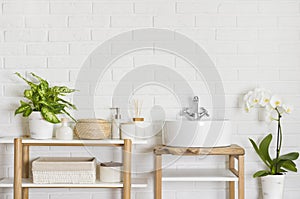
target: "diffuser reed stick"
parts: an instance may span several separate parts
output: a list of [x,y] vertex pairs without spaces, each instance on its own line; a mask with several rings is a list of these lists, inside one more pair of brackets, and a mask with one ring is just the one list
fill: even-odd
[[144,121],[144,118],[141,118],[141,116],[140,118],[142,109],[143,101],[144,100],[133,99],[134,114],[133,121]]

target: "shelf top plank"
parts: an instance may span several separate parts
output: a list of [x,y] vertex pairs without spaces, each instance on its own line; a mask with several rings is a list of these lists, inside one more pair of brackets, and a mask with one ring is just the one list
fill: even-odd
[[233,173],[226,169],[167,169],[163,171],[162,181],[174,181],[172,182],[179,181],[186,181],[184,182],[193,181],[238,181],[238,177],[236,177]]
[[[124,144],[124,140],[118,139],[110,139],[96,140],[92,140],[76,139],[76,138],[72,140],[60,140],[54,139],[56,138],[42,140],[34,139],[27,137],[22,137],[22,143],[24,144],[37,145],[122,145]],[[16,137],[0,137],[0,144],[13,144]],[[133,144],[147,144],[147,140],[135,140],[134,139]]]
[[[89,184],[36,184],[32,182],[32,179],[28,178],[23,178],[22,181],[22,187],[31,188],[122,188],[124,183],[120,182],[112,183],[106,182],[102,182],[98,180],[97,179],[95,183]],[[147,179],[133,178],[132,181],[132,187],[135,188],[146,188],[148,185]],[[1,180],[0,181],[0,188],[13,188],[13,178],[5,178]]]
[[179,147],[172,147],[161,145],[156,146],[154,149],[154,154],[157,155],[169,154],[174,155],[243,155],[245,154],[245,150],[241,147],[235,144],[233,144],[227,147]]

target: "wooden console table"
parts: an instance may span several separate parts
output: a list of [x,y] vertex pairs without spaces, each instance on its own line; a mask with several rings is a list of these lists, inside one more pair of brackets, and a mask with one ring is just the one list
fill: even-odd
[[[235,199],[235,182],[238,182],[238,199],[244,199],[244,156],[245,152],[243,148],[234,144],[228,147],[206,148],[183,148],[163,146],[157,146],[154,148],[155,162],[155,199],[162,199],[162,181],[222,181],[229,182],[229,199]],[[162,155],[175,155],[179,156],[184,155],[224,155],[229,156],[229,170],[225,169],[220,170],[208,169],[204,170],[199,169],[197,170],[189,169],[185,171],[183,170],[177,170],[167,169],[162,172]],[[235,158],[238,162],[238,169],[235,168]]]

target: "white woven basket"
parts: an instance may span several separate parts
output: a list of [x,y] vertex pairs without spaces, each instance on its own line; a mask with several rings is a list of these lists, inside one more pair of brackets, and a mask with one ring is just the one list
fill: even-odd
[[96,162],[95,158],[85,158],[78,157],[80,158],[62,157],[47,157],[43,158],[39,158],[32,163],[33,183],[44,184],[80,184],[95,183],[96,177]]

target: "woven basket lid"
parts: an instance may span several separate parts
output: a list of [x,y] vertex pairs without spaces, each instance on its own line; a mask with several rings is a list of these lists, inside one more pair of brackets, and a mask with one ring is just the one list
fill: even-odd
[[102,119],[80,119],[76,122],[79,123],[100,123],[103,122],[101,123],[109,122],[109,121]]

